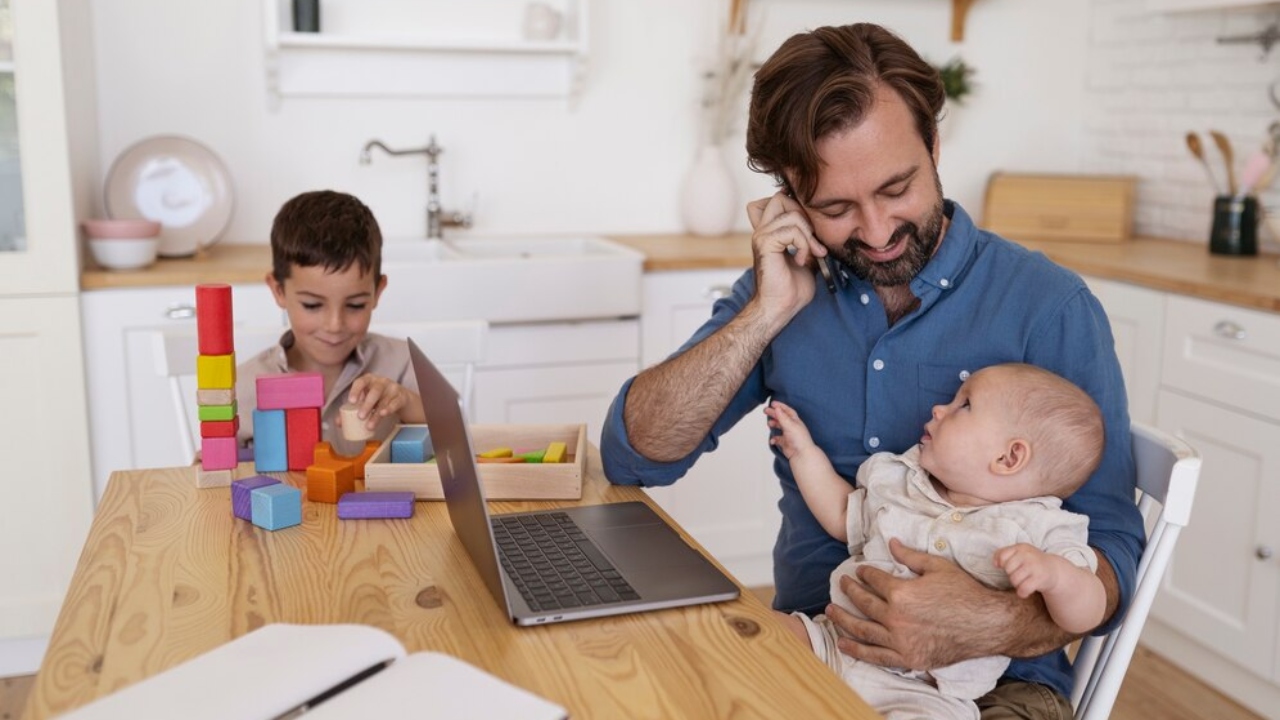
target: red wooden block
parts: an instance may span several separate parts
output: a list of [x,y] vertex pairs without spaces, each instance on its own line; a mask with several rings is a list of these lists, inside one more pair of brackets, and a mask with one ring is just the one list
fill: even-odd
[[293,373],[267,374],[259,375],[255,380],[257,409],[262,410],[308,408],[318,408],[323,406],[325,400],[322,374],[316,372],[297,372]]
[[365,476],[365,466],[367,462],[377,451],[381,446],[381,442],[374,440],[366,441],[363,451],[359,455],[347,456],[334,452],[331,443],[322,441],[316,444],[313,456],[315,464],[334,461],[349,462],[353,465],[355,478],[363,480]]
[[202,438],[217,437],[235,437],[239,428],[239,420],[237,415],[230,420],[222,421],[201,421],[200,426],[200,434]]
[[307,408],[294,408],[285,410],[286,417],[287,457],[289,470],[306,470],[312,463],[313,451],[321,436],[320,410],[317,406]]
[[232,288],[227,284],[201,284],[196,286],[196,304],[198,347],[200,355],[229,355],[234,352],[233,331]]

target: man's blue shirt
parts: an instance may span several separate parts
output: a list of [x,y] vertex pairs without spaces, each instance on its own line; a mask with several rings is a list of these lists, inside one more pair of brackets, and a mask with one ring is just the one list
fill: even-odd
[[[1004,362],[1024,362],[1048,369],[1080,385],[1101,407],[1106,429],[1106,447],[1101,464],[1088,483],[1063,503],[1066,509],[1089,516],[1090,544],[1103,553],[1115,571],[1121,591],[1121,609],[1127,608],[1145,535],[1134,501],[1135,477],[1125,390],[1106,314],[1080,278],[1042,256],[975,227],[963,209],[948,200],[951,223],[934,256],[909,285],[921,304],[891,327],[873,286],[845,271],[843,284],[833,296],[819,283],[814,299],[773,340],[711,431],[690,455],[673,463],[655,463],[637,454],[628,441],[622,412],[631,381],[624,384],[607,417],[600,442],[606,475],[613,484],[668,485],[684,475],[702,453],[716,449],[719,436],[772,397],[794,407],[838,472],[853,485],[859,465],[876,451],[901,453],[918,443],[933,406],[949,402],[966,376],[984,367]],[[782,523],[773,553],[776,609],[818,613],[829,603],[829,573],[849,555],[844,544],[828,535],[809,512],[785,458],[774,448],[774,470],[782,485]],[[1013,661],[1005,676],[1049,685],[1069,697],[1072,676],[1064,653]],[[715,303],[711,318],[676,353],[685,351],[730,321],[755,293],[754,273],[749,269],[736,283],[730,296]],[[938,608],[938,622],[947,622],[947,608]]]

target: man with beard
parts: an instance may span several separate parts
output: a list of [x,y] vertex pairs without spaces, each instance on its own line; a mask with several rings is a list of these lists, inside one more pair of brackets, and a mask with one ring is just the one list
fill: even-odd
[[[1135,478],[1123,381],[1105,312],[1080,279],[1041,256],[976,227],[964,209],[943,197],[938,172],[937,119],[945,99],[938,73],[899,37],[873,24],[816,28],[788,39],[756,73],[750,106],[747,143],[750,166],[773,176],[783,191],[749,204],[754,265],[714,307],[711,319],[671,357],[624,384],[606,420],[601,447],[607,476],[613,483],[655,486],[672,483],[749,411],[776,397],[808,420],[813,439],[852,486],[859,464],[878,451],[902,453],[917,443],[932,406],[945,403],[971,373],[996,363],[1021,362],[1043,367],[1084,388],[1102,410],[1107,439],[1102,464],[1063,508],[1089,517],[1089,538],[1108,597],[1105,626],[1121,617],[1131,593],[1145,534],[1133,500]],[[808,510],[786,460],[776,449],[774,467],[782,486],[782,525],[774,548],[775,610],[826,613],[843,634],[839,651],[881,666],[926,670],[989,654],[1015,657],[997,688],[977,702],[985,717],[1070,717],[1070,665],[1060,649],[1073,638],[1050,621],[1041,600],[984,588],[934,548],[908,548],[894,540],[893,554],[919,577],[904,580],[867,567],[840,585],[865,619],[828,604],[828,575],[848,554],[845,546],[828,535]],[[835,290],[818,289],[813,265],[835,259]]]

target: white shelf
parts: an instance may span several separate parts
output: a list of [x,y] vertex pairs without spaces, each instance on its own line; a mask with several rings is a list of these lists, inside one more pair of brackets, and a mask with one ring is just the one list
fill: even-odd
[[477,35],[474,27],[468,32],[435,29],[434,33],[409,35],[287,32],[288,4],[277,0],[263,0],[266,12],[264,28],[267,92],[273,106],[286,97],[562,97],[573,101],[580,91],[585,76],[587,55],[587,0],[566,0],[561,38],[553,40],[529,40],[508,34]]

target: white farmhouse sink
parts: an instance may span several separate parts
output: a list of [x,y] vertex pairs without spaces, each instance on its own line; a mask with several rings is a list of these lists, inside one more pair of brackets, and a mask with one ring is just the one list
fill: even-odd
[[400,322],[481,318],[494,323],[529,322],[636,316],[640,313],[640,292],[643,254],[598,236],[513,236],[464,238],[440,240],[388,239],[383,246],[383,271],[388,277],[388,287],[377,309],[378,322]]

